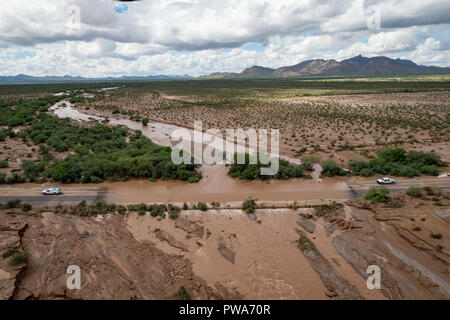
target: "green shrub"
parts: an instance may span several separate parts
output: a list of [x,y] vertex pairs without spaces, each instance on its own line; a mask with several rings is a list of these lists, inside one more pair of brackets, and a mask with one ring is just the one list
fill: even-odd
[[184,286],[181,286],[176,292],[176,296],[181,300],[190,300],[190,296],[188,292],[187,291]]
[[316,254],[318,254],[318,251],[315,245],[307,236],[304,235],[303,234],[297,242],[298,244],[298,248],[303,252],[311,251]]
[[31,180],[34,180],[35,176],[40,173],[40,167],[33,161],[29,160],[25,160],[21,165],[21,167],[23,171],[25,176]]
[[430,236],[435,239],[440,239],[442,238],[442,234],[438,233],[434,233],[432,232],[431,231]]
[[347,172],[338,165],[335,161],[331,159],[326,159],[322,164],[323,172],[322,170],[322,175],[328,177],[339,176],[343,176],[347,175]]
[[207,204],[202,202],[199,202],[197,206],[199,210],[203,211],[207,211],[208,209]]
[[301,159],[303,165],[306,171],[313,171],[313,165],[320,162],[320,157],[312,155],[310,156],[306,156]]
[[7,160],[0,160],[0,168],[8,168],[8,164],[9,165]]
[[387,196],[389,193],[389,189],[388,189],[385,187],[378,188],[376,187],[371,187],[368,192],[364,197],[364,199],[369,200],[374,200],[377,202],[387,202],[388,198]]
[[10,263],[12,265],[17,265],[22,263],[26,263],[29,257],[29,253],[28,253],[24,251],[22,252],[17,252],[13,254]]
[[179,217],[179,213],[176,211],[170,211],[169,216],[170,219],[175,220]]
[[428,186],[424,186],[426,187],[423,187],[423,189],[426,193],[429,197],[430,196],[434,195],[434,192],[432,188]]
[[413,177],[422,174],[437,176],[439,172],[438,166],[442,166],[443,162],[439,159],[441,158],[434,153],[420,152],[413,150],[407,153],[403,148],[396,148],[394,149],[384,149],[379,152],[377,157],[368,162],[359,160],[353,160],[349,161],[349,165],[354,175],[370,176],[377,173],[383,175],[390,174],[396,176]]
[[27,212],[31,210],[32,209],[32,205],[28,203],[24,203],[22,206],[22,210],[25,212]]
[[422,197],[422,193],[420,187],[412,186],[407,189],[406,194],[413,197],[418,198]]
[[254,212],[257,207],[256,201],[250,198],[250,199],[245,200],[242,205],[242,210],[246,212],[247,214],[254,213]]
[[[255,156],[251,156],[247,153],[243,154],[234,154],[234,163],[230,165],[230,168],[228,174],[232,177],[241,179],[254,180],[258,179],[263,180],[273,179],[273,178],[282,180],[292,178],[298,178],[303,176],[303,172],[306,168],[302,165],[291,165],[286,161],[282,159],[279,159],[279,167],[278,172],[273,175],[261,175],[261,168],[270,168],[270,163],[264,166],[261,162],[258,154]],[[242,157],[244,159],[243,164],[238,164],[238,157]]]
[[25,182],[25,179],[21,176],[15,172],[13,172],[12,175],[6,178],[6,183],[8,184],[12,184]]
[[118,210],[119,214],[125,214],[126,210],[127,210],[126,207],[122,206],[123,205],[118,205],[117,208],[117,212]]
[[11,200],[7,202],[6,207],[7,209],[14,208],[19,208],[21,201],[20,199],[14,199],[16,200]]

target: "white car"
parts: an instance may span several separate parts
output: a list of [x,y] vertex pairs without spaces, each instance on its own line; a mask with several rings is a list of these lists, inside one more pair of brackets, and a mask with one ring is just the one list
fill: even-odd
[[395,184],[396,182],[396,180],[391,178],[385,177],[384,178],[378,179],[377,182],[379,184]]
[[43,195],[57,195],[61,194],[61,189],[58,187],[53,187],[48,189],[47,189],[43,191],[42,192]]

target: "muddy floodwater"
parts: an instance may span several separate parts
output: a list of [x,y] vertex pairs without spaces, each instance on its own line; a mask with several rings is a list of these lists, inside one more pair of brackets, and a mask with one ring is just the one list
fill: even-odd
[[294,179],[284,181],[274,180],[269,182],[259,181],[245,181],[231,178],[226,173],[228,169],[223,166],[204,166],[202,181],[193,184],[175,181],[159,181],[155,183],[147,180],[135,180],[124,182],[104,183],[107,187],[109,200],[121,202],[156,201],[164,202],[173,201],[193,201],[222,202],[246,200],[250,197],[263,200],[296,200],[319,199],[345,199],[350,197],[346,183],[335,181],[330,181],[319,183],[312,180]]
[[[337,199],[349,198],[349,192],[346,183],[331,179],[325,182],[320,180],[318,174],[321,166],[316,166],[316,173],[313,180],[300,179],[263,181],[245,181],[231,178],[227,174],[228,168],[224,165],[203,165],[201,169],[204,178],[198,183],[188,183],[180,181],[165,181],[151,182],[145,179],[135,179],[124,182],[108,182],[97,184],[88,184],[84,186],[106,187],[108,192],[106,201],[126,203],[145,201],[158,201],[162,202],[173,201],[239,201],[251,197],[256,199],[273,200]],[[126,119],[109,118],[109,123],[113,125],[122,125],[134,130],[140,130],[147,137],[156,143],[163,146],[172,146],[170,136],[173,131],[182,127],[170,124],[154,122],[149,123],[148,126],[144,126],[139,122]],[[103,120],[103,117],[87,114],[75,109],[68,101],[62,100],[50,108],[57,116],[63,118],[68,117],[77,121]],[[288,159],[293,163],[299,159]]]

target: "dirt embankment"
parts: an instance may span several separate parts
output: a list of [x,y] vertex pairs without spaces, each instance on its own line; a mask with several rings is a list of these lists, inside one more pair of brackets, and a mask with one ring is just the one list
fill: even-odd
[[[9,250],[24,251],[30,254],[27,262],[22,262],[15,266],[11,265],[12,257],[0,259],[0,291],[2,299],[178,299],[177,292],[183,286],[193,299],[231,299],[240,297],[223,288],[217,289],[209,287],[204,280],[193,273],[191,263],[181,256],[168,254],[156,248],[153,243],[139,243],[127,229],[123,216],[114,215],[85,218],[74,216],[49,213],[21,214],[15,209],[0,212],[0,254],[5,255]],[[70,275],[65,272],[69,265],[78,265],[81,270],[81,290],[68,290],[65,282]]]
[[[113,214],[85,217],[67,214],[55,214],[34,209],[29,214],[17,209],[3,209],[0,213],[0,291],[1,299],[167,299],[186,298],[185,292],[193,299],[450,299],[450,293],[448,193],[433,191],[433,195],[424,195],[420,198],[413,198],[403,194],[393,196],[385,205],[360,199],[341,204],[330,202],[308,206],[296,203],[290,208],[256,208],[253,220],[240,209],[224,208],[204,212],[197,210],[182,210],[177,220],[133,213],[125,215]],[[69,290],[66,286],[66,269],[70,264],[81,267],[81,290]],[[369,290],[366,283],[368,277],[367,268],[372,265],[379,266],[381,273],[381,290]],[[30,253],[28,259],[19,260],[15,265],[10,264],[16,255],[22,252]]]

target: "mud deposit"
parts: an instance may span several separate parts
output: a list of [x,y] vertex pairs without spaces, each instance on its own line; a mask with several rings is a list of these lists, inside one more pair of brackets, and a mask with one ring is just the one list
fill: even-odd
[[[220,209],[206,211],[184,210],[176,220],[132,212],[125,215],[112,214],[84,217],[63,213],[55,214],[34,209],[29,214],[17,209],[3,209],[0,213],[0,293],[1,299],[174,299],[181,298],[177,292],[183,286],[191,299],[450,299],[449,247],[450,231],[448,224],[432,203],[400,195],[391,201],[402,204],[395,212],[387,205],[355,200],[342,204],[329,202],[315,205],[299,202],[298,207],[269,209],[274,203],[256,209],[253,220],[240,209],[227,208],[227,203],[222,203]],[[66,268],[70,265],[79,265],[82,273],[82,290],[66,289]],[[366,282],[368,265],[378,265],[381,270],[381,290],[368,290]],[[15,252],[27,252],[30,258],[15,265],[11,264]],[[448,194],[434,194],[447,202]],[[441,238],[429,237],[430,232],[439,233]],[[421,232],[410,230],[417,225],[421,226]]]

